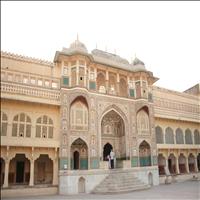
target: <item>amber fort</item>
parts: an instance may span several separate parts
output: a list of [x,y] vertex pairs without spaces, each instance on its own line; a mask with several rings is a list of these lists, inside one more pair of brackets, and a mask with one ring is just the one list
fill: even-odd
[[[60,194],[65,195],[83,193],[92,193],[96,194],[107,193],[126,192],[143,189],[147,189],[154,185],[165,184],[172,184],[176,182],[200,178],[200,84],[187,88],[182,92],[175,91],[155,86],[156,81],[160,78],[154,76],[153,72],[148,71],[148,66],[137,57],[131,62],[115,54],[96,49],[89,52],[84,44],[78,38],[68,47],[56,52],[52,62],[1,51],[1,165],[1,192],[3,197],[14,196],[21,196],[33,194]],[[107,157],[110,153],[112,148],[115,154],[114,169],[109,169]]]

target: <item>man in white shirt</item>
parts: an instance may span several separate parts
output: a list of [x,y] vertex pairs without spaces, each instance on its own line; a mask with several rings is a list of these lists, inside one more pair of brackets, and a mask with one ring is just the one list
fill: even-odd
[[114,162],[115,152],[114,154],[113,149],[111,149],[110,156],[111,165],[111,169],[114,169]]

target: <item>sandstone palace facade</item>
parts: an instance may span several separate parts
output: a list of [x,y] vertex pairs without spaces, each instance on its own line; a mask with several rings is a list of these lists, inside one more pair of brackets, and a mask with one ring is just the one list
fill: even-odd
[[[134,178],[135,187],[151,185],[167,182],[172,182],[199,176],[200,166],[200,93],[199,84],[183,92],[177,92],[158,87],[153,85],[158,79],[149,71],[145,67],[144,63],[137,58],[131,63],[117,55],[95,49],[89,54],[84,44],[77,40],[68,47],[56,52],[53,62],[49,62],[5,52],[1,52],[1,187],[3,196],[43,193],[75,194],[81,192],[100,192],[105,190],[106,180],[115,181],[117,174],[124,180]],[[114,170],[108,169],[107,156],[112,148],[116,156]]]

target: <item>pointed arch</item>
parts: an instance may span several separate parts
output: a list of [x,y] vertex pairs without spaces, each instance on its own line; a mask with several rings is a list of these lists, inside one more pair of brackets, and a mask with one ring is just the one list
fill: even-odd
[[184,144],[184,138],[182,129],[178,128],[176,130],[176,144]]
[[194,144],[200,144],[200,134],[198,130],[196,129],[195,128],[194,135]]
[[165,131],[165,143],[168,144],[174,144],[174,136],[173,129],[171,127],[167,127]]
[[160,126],[156,126],[155,130],[156,136],[156,143],[159,144],[163,144],[164,142],[163,131],[161,127]]
[[105,160],[107,155],[106,155],[108,150],[105,151],[104,146],[102,146],[106,143],[110,143],[110,142],[115,140],[115,142],[111,144],[113,144],[113,150],[115,153],[117,159],[125,159],[126,155],[126,150],[125,131],[125,124],[123,119],[120,114],[113,109],[111,109],[104,113],[103,117],[101,121],[101,144],[102,148],[103,158]]
[[76,139],[72,142],[70,149],[71,147],[71,169],[75,170],[88,169],[88,146],[86,142],[82,139],[80,137]]
[[126,82],[125,78],[120,78],[119,87],[119,95],[125,97],[126,97],[128,93],[127,92],[127,80]]
[[185,144],[193,144],[192,137],[192,133],[190,129],[186,129],[185,132]]
[[139,151],[140,165],[141,167],[146,166],[151,166],[151,150],[150,146],[148,142],[145,141],[147,140],[143,140],[140,144],[139,147]]
[[84,177],[80,177],[78,181],[78,192],[81,193],[85,193],[85,182],[86,182]]
[[98,72],[97,75],[97,90],[101,93],[106,93],[106,80],[105,73],[101,72]]
[[85,97],[81,96],[78,96],[71,102],[70,107],[70,126],[71,130],[88,130],[89,114],[88,103]]
[[138,111],[136,116],[137,120],[137,130],[139,135],[145,135],[150,133],[149,118],[149,114],[148,107],[145,106],[140,109]]

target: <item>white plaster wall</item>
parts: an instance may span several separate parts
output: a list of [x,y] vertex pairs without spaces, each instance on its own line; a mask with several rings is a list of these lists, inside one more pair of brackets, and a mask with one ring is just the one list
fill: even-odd
[[78,182],[81,176],[82,177],[85,179],[85,191],[86,193],[90,193],[101,181],[103,181],[108,174],[94,174],[90,175],[84,174],[86,175],[61,175],[59,181],[59,194],[65,195],[66,194],[78,194]]
[[146,168],[142,170],[138,170],[137,172],[134,172],[134,174],[138,179],[147,184],[149,184],[149,173],[152,173],[153,179],[153,185],[159,185],[159,178],[158,169],[156,169]]

